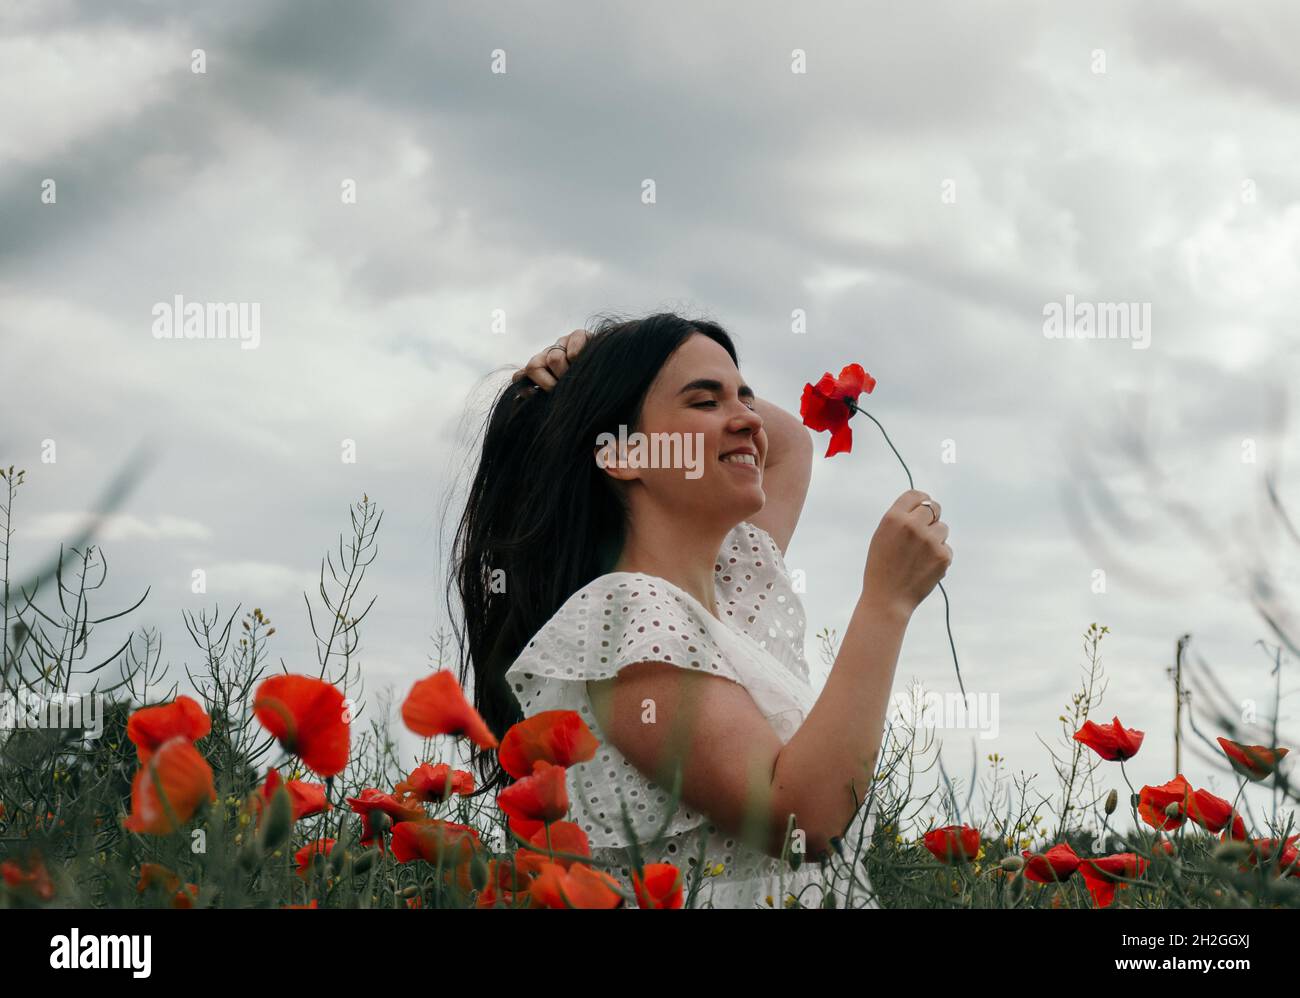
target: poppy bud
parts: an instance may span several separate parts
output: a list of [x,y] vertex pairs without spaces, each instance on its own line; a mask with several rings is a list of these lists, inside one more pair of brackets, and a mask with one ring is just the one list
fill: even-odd
[[835,894],[831,891],[827,891],[821,903],[821,907],[824,909],[837,909],[837,904]]
[[250,837],[240,851],[238,858],[239,865],[248,872],[253,872],[260,866],[262,859],[262,853],[258,840],[254,837]]
[[1009,892],[1013,903],[1018,902],[1024,893],[1025,889],[1025,880],[1023,876],[1016,876],[1011,882]]
[[378,854],[378,850],[374,849],[370,849],[357,856],[353,863],[353,873],[363,873],[369,870],[373,864]]
[[281,783],[273,795],[263,822],[261,847],[267,851],[272,853],[287,841],[292,830],[293,818],[292,802],[287,788]]
[[476,850],[471,859],[469,870],[471,884],[475,890],[482,890],[487,886],[489,875],[489,869],[480,852]]
[[1254,847],[1251,843],[1238,840],[1228,840],[1222,842],[1215,847],[1212,854],[1216,860],[1226,863],[1239,862],[1245,860],[1252,852]]
[[1008,855],[1001,860],[1000,867],[1003,871],[1010,873],[1015,873],[1021,870],[1024,865],[1023,857],[1012,855]]
[[402,889],[400,896],[404,898],[410,898],[418,896],[420,893],[420,886],[412,885]]
[[392,825],[391,816],[384,811],[377,809],[370,812],[369,816],[372,833],[376,835],[381,834],[391,829]]
[[1164,810],[1164,814],[1168,817],[1173,818],[1179,817],[1182,812],[1182,804],[1178,801],[1171,801]]
[[1106,799],[1104,808],[1106,816],[1113,814],[1117,807],[1118,799],[1117,790],[1112,787]]
[[340,871],[350,854],[345,849],[339,848],[337,842],[335,846],[328,854],[327,859],[332,874],[337,875]]

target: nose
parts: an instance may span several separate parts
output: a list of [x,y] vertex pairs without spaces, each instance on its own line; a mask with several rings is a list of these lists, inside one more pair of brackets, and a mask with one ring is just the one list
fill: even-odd
[[733,432],[748,433],[751,438],[755,438],[759,430],[763,428],[764,424],[762,416],[742,400],[738,403],[740,407],[739,422],[733,425]]

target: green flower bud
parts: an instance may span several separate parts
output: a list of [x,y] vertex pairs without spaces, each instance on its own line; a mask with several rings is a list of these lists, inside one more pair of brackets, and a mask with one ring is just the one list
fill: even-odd
[[469,871],[471,884],[475,890],[483,890],[488,882],[489,868],[481,853],[476,850],[471,860]]
[[282,783],[275,791],[263,817],[261,836],[261,847],[268,852],[274,852],[289,839],[293,823],[292,802],[287,789]]

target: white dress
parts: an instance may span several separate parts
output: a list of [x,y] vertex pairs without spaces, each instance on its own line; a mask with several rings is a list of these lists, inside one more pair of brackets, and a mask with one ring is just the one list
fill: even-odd
[[[638,841],[644,846],[662,829],[670,790],[647,779],[605,738],[595,719],[585,682],[614,677],[623,666],[642,661],[658,661],[728,677],[744,686],[783,742],[789,742],[816,700],[804,654],[805,617],[779,548],[767,532],[744,520],[726,536],[715,565],[715,589],[722,622],[692,596],[661,577],[619,571],[600,576],[572,595],[538,632],[505,674],[526,717],[547,710],[577,710],[601,743],[593,760],[569,768],[570,817],[588,834],[594,859],[616,863],[609,871],[629,885],[630,861],[619,801],[625,800]],[[704,877],[695,905],[734,908],[780,906],[791,893],[810,908],[820,905],[825,877],[819,863],[806,860],[799,870],[719,831],[707,815],[681,804],[667,823],[667,839],[643,861],[673,863],[690,882],[703,843],[706,871],[723,864],[722,874]],[[844,835],[845,860],[835,861],[837,901],[842,904],[851,866],[856,874],[852,905],[877,908],[863,862],[852,863],[860,839],[868,843],[875,813],[866,814],[867,801]]]

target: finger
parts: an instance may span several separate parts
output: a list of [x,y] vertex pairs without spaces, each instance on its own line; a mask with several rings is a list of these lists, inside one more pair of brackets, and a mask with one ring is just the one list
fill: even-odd
[[545,354],[545,366],[557,379],[569,370],[568,350],[548,349]]
[[929,498],[928,494],[922,491],[914,489],[909,489],[900,495],[896,501],[895,506],[899,507],[905,512],[911,512],[918,506],[920,502]]
[[577,355],[585,346],[590,338],[589,332],[585,329],[575,329],[563,339],[567,355],[571,359]]
[[920,519],[927,525],[933,524],[938,522],[941,515],[941,506],[936,500],[930,499],[925,499],[926,504],[917,503],[912,509],[909,514]]
[[551,390],[557,384],[556,379],[550,372],[544,364],[535,359],[526,370],[529,378],[541,389],[547,391]]

